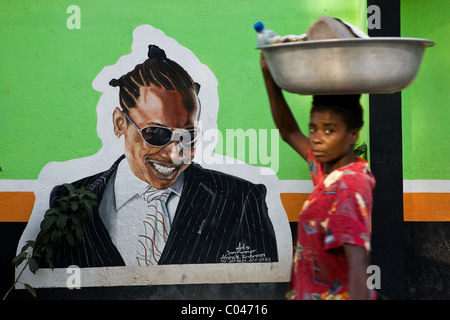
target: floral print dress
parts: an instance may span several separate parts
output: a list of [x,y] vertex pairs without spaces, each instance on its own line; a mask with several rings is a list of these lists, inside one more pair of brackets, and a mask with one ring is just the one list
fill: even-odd
[[291,285],[286,297],[288,299],[302,300],[321,299],[348,299],[348,263],[343,252],[343,244],[347,243],[363,247],[370,253],[370,244],[372,197],[372,191],[375,185],[375,179],[370,171],[368,162],[357,156],[357,160],[332,172],[324,179],[323,166],[316,161],[310,148],[308,155],[308,161],[310,172],[315,188],[304,204],[299,216],[297,231],[297,240],[294,250]]

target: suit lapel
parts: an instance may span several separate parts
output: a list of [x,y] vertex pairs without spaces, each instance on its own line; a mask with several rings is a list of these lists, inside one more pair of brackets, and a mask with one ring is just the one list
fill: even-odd
[[[107,171],[101,173],[94,179],[88,182],[87,187],[90,190],[97,196],[97,205],[93,209],[91,220],[85,225],[85,229],[86,257],[92,257],[92,263],[88,259],[88,264],[94,263],[92,264],[97,267],[102,266],[116,266],[125,265],[125,264],[118,250],[112,242],[108,232],[105,227],[101,219],[99,212],[99,205],[103,197],[104,191],[108,182],[111,178],[116,170],[119,164],[125,157],[123,154]],[[86,184],[87,181],[83,182]]]
[[211,180],[210,175],[195,164],[191,164],[185,172],[184,184],[182,194],[176,212],[169,237],[159,263],[161,264],[197,263],[195,255],[199,242],[203,235],[203,231],[209,220],[209,216],[215,212],[216,193],[214,184]]
[[[94,193],[97,197],[97,206],[92,207],[92,215],[84,220],[84,231],[83,242],[73,248],[66,242],[62,243],[60,248],[56,249],[54,264],[55,267],[66,267],[73,264],[82,267],[96,267],[124,265],[124,262],[116,247],[114,246],[106,229],[100,217],[98,206],[102,199],[104,190],[108,181],[112,176],[121,160],[125,157],[121,156],[108,170],[92,176],[71,183],[76,188],[84,187]],[[68,194],[68,191],[64,185],[60,185],[53,188],[50,198],[50,206],[54,206],[57,199]]]
[[103,172],[96,176],[96,178],[87,185],[87,188],[91,191],[96,194],[98,199],[99,204],[103,196],[104,191],[109,180],[112,176],[115,171],[116,171],[119,164],[125,157],[123,154],[119,159],[114,162],[114,163],[108,170]]

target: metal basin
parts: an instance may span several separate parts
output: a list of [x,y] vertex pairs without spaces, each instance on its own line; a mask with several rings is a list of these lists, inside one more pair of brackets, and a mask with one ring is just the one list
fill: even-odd
[[425,48],[433,46],[434,42],[426,39],[406,38],[360,38],[321,40],[277,44],[262,46],[255,48],[262,50],[272,76],[279,87],[289,92],[306,95],[347,94],[372,93],[391,93],[402,90],[410,85],[416,76],[422,59]]

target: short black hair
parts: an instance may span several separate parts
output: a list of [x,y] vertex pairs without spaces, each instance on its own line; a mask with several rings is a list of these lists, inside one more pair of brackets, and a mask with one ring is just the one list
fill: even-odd
[[193,80],[184,68],[174,61],[167,57],[164,50],[155,45],[148,45],[148,59],[141,64],[136,65],[133,70],[125,74],[118,79],[112,79],[109,83],[111,86],[120,88],[119,96],[120,98],[120,104],[124,112],[128,112],[128,109],[136,107],[136,103],[140,95],[140,87],[148,87],[152,85],[161,88],[169,90],[185,90],[192,89],[198,95],[201,86]]
[[343,119],[347,126],[348,130],[361,129],[364,123],[363,118],[363,110],[359,101],[361,94],[357,94],[355,95],[317,95],[313,96],[312,106],[311,110],[311,114],[314,112],[318,112],[331,111],[336,113],[342,115]]

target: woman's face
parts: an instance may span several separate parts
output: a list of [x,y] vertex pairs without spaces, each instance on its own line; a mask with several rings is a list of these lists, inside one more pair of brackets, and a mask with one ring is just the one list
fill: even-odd
[[[171,186],[177,180],[179,176],[190,164],[194,156],[195,149],[189,150],[183,149],[178,141],[173,141],[163,147],[152,146],[147,143],[132,124],[125,120],[122,124],[127,124],[122,128],[125,136],[125,154],[133,172],[137,177],[158,189],[165,189]],[[153,87],[141,87],[140,95],[135,108],[130,108],[128,114],[139,129],[154,125],[170,128],[193,129],[199,115],[199,104],[197,96],[193,90],[179,91]],[[123,114],[120,110],[115,109],[120,117],[119,112]],[[115,118],[115,127],[117,122]]]
[[314,111],[311,115],[309,129],[310,127],[309,135],[310,143],[312,148],[312,152],[316,160],[320,163],[324,163],[326,168],[327,173],[332,171],[351,162],[354,158],[353,153],[353,148],[358,138],[359,130],[349,130],[341,115],[330,111]]

